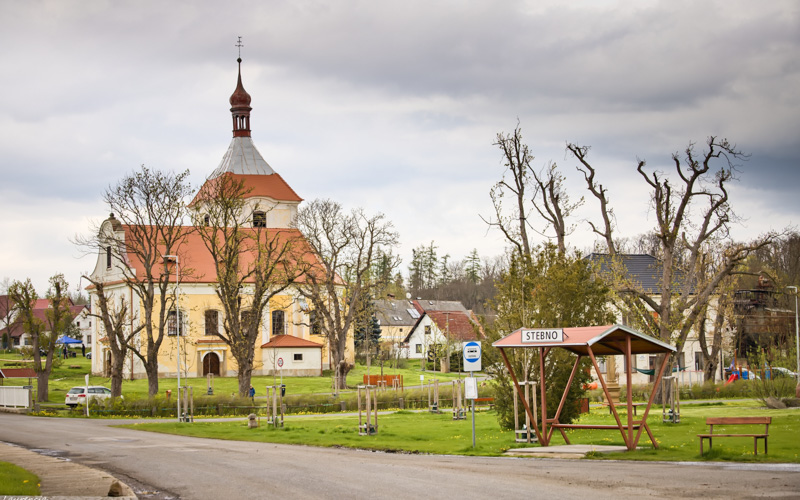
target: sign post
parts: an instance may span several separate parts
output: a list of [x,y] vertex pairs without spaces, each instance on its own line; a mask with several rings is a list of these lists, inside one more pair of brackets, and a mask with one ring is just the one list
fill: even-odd
[[282,369],[284,362],[282,357],[279,357],[277,360],[277,365],[279,369],[280,373],[280,376],[281,386],[283,385],[282,378]]
[[474,371],[481,371],[481,343],[477,341],[462,342],[462,353],[464,370],[470,372],[470,378],[465,380],[465,397],[471,401],[472,427],[472,442],[473,450],[476,446],[475,427],[475,400],[478,396],[476,380],[474,376]]

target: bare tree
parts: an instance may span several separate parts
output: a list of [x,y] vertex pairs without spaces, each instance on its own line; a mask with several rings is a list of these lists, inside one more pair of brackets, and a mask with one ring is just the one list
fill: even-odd
[[[45,402],[48,398],[48,385],[49,375],[53,360],[54,344],[50,336],[46,336],[46,331],[44,321],[37,317],[34,312],[39,297],[30,279],[26,279],[26,282],[14,281],[9,288],[9,296],[18,312],[18,319],[21,323],[24,331],[30,335],[32,341],[33,357],[33,368],[37,375],[37,402]],[[42,364],[40,349],[45,350],[45,365]]]
[[[642,322],[656,338],[676,343],[680,355],[689,334],[697,325],[723,280],[739,271],[747,258],[756,251],[773,243],[779,236],[774,232],[769,232],[748,243],[734,243],[730,237],[729,228],[737,219],[729,203],[728,184],[734,180],[738,162],[748,157],[726,140],[710,137],[703,152],[696,151],[694,143],[689,144],[683,154],[675,153],[672,158],[676,180],[660,171],[647,171],[644,160],[637,160],[637,170],[651,190],[651,207],[656,217],[655,236],[659,243],[662,267],[659,295],[653,297],[632,283],[621,280],[615,284],[616,290],[624,295],[623,304],[631,311],[642,316],[647,309],[657,312],[659,316]],[[595,180],[595,171],[587,160],[588,148],[571,144],[567,147],[581,163],[588,189],[600,202],[600,212],[604,222],[602,230],[592,225],[593,231],[605,239],[611,256],[618,254],[612,234],[612,214],[603,186]],[[702,260],[713,251],[718,252],[713,270],[709,270],[707,261]]]
[[[554,237],[558,249],[562,254],[566,252],[566,237],[575,228],[568,224],[567,219],[583,202],[583,197],[575,203],[571,202],[563,186],[563,177],[559,172],[555,163],[551,163],[540,172],[536,172],[531,165],[532,158],[527,145],[523,143],[521,130],[518,124],[512,134],[498,133],[495,144],[502,150],[504,166],[510,174],[510,180],[505,176],[489,191],[495,212],[494,218],[487,219],[481,218],[491,227],[497,227],[520,255],[530,258],[531,246],[528,231],[530,229],[545,237]],[[529,216],[531,209],[536,211],[546,225],[542,230],[535,229]],[[502,201],[506,194],[513,195],[512,207],[509,214]],[[554,236],[547,235],[550,228],[554,232]],[[528,208],[528,202],[533,206]]]
[[385,252],[398,243],[398,235],[383,214],[368,216],[360,208],[346,214],[339,203],[329,200],[315,200],[299,211],[295,224],[305,237],[316,260],[313,266],[298,285],[299,292],[309,301],[322,334],[326,337],[334,372],[333,391],[337,392],[346,386],[346,376],[351,367],[346,361],[347,336],[354,326],[355,316],[359,309],[359,297],[370,296],[369,289],[380,285],[370,279],[370,269],[379,251]]
[[[529,163],[533,160],[527,145],[523,142],[521,129],[518,124],[511,134],[498,133],[495,144],[502,150],[504,166],[510,174],[510,179],[506,179],[505,175],[490,191],[490,197],[494,206],[495,214],[494,220],[481,218],[491,227],[497,227],[520,255],[530,256],[530,243],[528,235],[528,210],[526,206],[527,198],[526,190],[529,190],[531,168]],[[513,196],[511,214],[507,214],[502,202],[507,191]]]
[[2,328],[6,330],[3,335],[2,343],[2,349],[10,348],[12,341],[10,336],[11,332],[11,326],[15,319],[17,311],[14,303],[9,296],[9,292],[12,281],[6,276],[0,283],[0,321],[2,324]]
[[[68,286],[62,274],[57,274],[50,278],[50,288],[47,295],[49,306],[45,313],[44,318],[37,317],[35,313],[36,303],[39,297],[29,278],[24,282],[14,281],[9,290],[9,295],[19,313],[23,328],[31,337],[33,353],[33,368],[37,375],[37,401],[46,402],[49,398],[49,379],[52,368],[56,342],[57,338],[67,330],[72,320],[68,295]],[[45,362],[42,366],[41,351],[45,352]]]
[[[551,163],[546,169],[539,173],[532,171],[535,183],[535,189],[532,199],[532,203],[537,212],[547,224],[552,227],[555,233],[556,244],[559,252],[563,254],[566,252],[566,237],[574,230],[574,226],[568,226],[566,220],[584,201],[582,197],[576,202],[571,203],[563,185],[563,175],[558,171],[555,163]],[[542,230],[541,234],[546,236],[546,232]]]
[[195,200],[195,218],[199,234],[213,261],[217,276],[215,291],[223,310],[223,331],[206,332],[218,337],[229,346],[238,366],[239,395],[248,395],[254,364],[255,348],[262,319],[271,299],[293,285],[306,271],[309,265],[305,255],[308,249],[297,229],[269,229],[265,227],[252,227],[245,197],[248,191],[242,180],[231,175],[223,175],[207,181]]
[[[173,286],[177,277],[165,260],[166,255],[181,255],[181,246],[191,229],[180,225],[185,213],[185,198],[191,194],[187,171],[177,174],[152,170],[142,166],[139,170],[127,175],[117,184],[108,188],[102,197],[112,213],[108,221],[113,229],[103,232],[97,227],[91,237],[76,240],[79,246],[107,254],[114,271],[120,273],[125,286],[129,287],[137,297],[143,316],[140,320],[144,327],[126,346],[141,360],[148,379],[148,393],[151,398],[158,393],[158,354],[167,331],[168,313],[174,306]],[[191,269],[181,269],[182,274],[188,275]]]
[[101,321],[111,354],[109,371],[110,371],[112,399],[121,396],[124,363],[132,340],[145,326],[143,323],[135,321],[136,315],[132,309],[131,304],[126,303],[124,294],[116,295],[112,292],[106,290],[106,284],[89,276],[83,275],[85,279],[89,280],[93,287],[96,297],[96,308],[89,315]]

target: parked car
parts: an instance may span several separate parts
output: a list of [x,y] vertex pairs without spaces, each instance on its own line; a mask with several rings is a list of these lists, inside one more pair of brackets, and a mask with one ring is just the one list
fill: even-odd
[[[771,367],[771,371],[774,375],[775,378],[786,377],[798,379],[798,374],[786,368],[780,367]],[[767,369],[766,372],[768,374],[768,378],[771,378],[769,369]]]
[[[86,405],[86,393],[87,387],[83,386],[78,386],[70,389],[65,398],[65,404],[71,408],[73,408],[79,405]],[[88,394],[90,398],[106,399],[111,397],[111,390],[102,386],[88,386]]]

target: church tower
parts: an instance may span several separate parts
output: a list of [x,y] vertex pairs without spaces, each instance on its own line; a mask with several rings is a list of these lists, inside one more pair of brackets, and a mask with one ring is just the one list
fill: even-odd
[[241,69],[242,58],[237,58],[239,67],[236,87],[229,100],[233,126],[233,138],[219,165],[208,178],[191,205],[200,214],[204,213],[202,203],[198,199],[211,181],[224,175],[232,176],[236,181],[241,181],[245,188],[245,213],[249,216],[248,224],[254,227],[289,228],[296,215],[298,206],[302,199],[263,158],[253,142],[250,129],[251,97],[243,87]]

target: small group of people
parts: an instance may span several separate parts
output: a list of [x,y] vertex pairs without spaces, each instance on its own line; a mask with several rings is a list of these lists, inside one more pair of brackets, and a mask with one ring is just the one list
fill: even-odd
[[[70,356],[70,352],[67,344],[65,343],[63,346],[62,354],[64,359],[66,359]],[[86,357],[86,347],[84,343],[82,343],[81,346],[81,352],[83,357]]]

